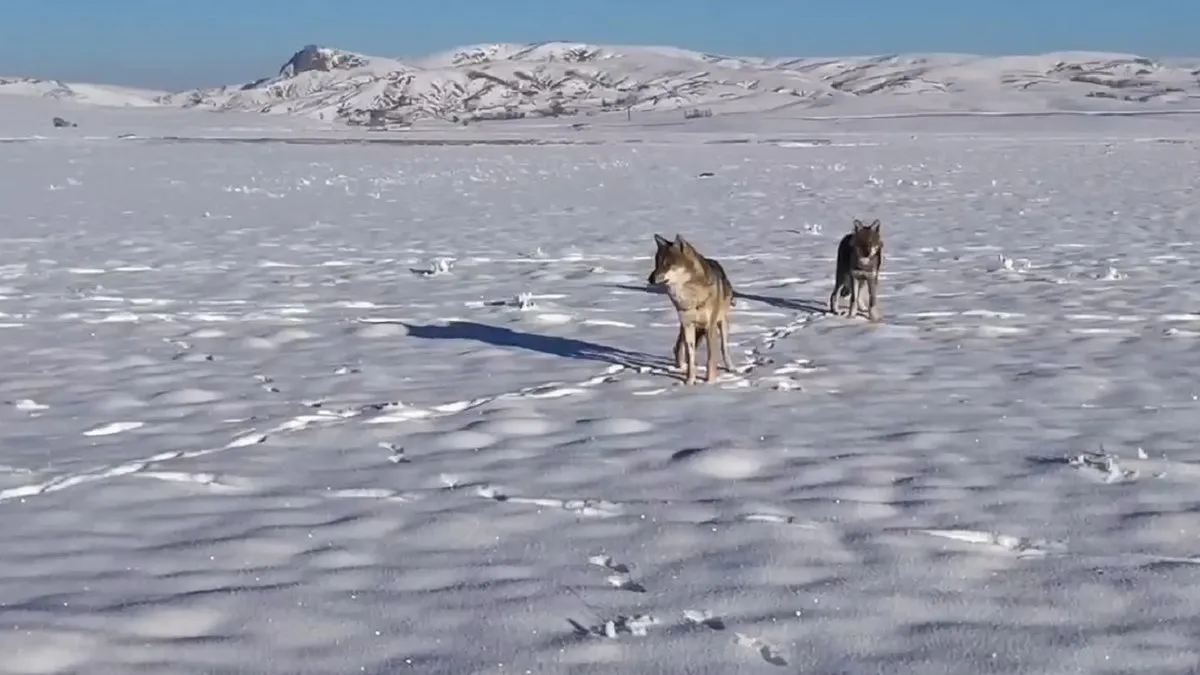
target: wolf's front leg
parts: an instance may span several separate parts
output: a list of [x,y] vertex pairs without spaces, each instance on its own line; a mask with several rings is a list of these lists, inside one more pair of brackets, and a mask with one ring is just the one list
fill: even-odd
[[694,324],[688,323],[683,324],[683,335],[685,348],[686,362],[686,369],[685,384],[690,385],[695,384],[696,380],[697,359],[696,358],[696,328]]
[[681,322],[679,329],[676,342],[674,346],[674,353],[676,368],[682,371],[685,365],[685,334],[683,324]]
[[729,372],[734,372],[733,361],[730,355],[728,340],[729,324],[728,317],[720,321],[717,326],[719,331],[722,358],[725,369]]
[[882,318],[878,305],[878,277],[873,275],[866,280],[868,295],[868,305],[867,312],[868,318],[872,321],[878,321]]
[[869,295],[870,285],[868,281],[863,280],[858,282],[859,294],[859,305],[855,308],[856,314],[867,314],[871,300],[870,301]]
[[706,382],[710,383],[716,380],[717,376],[717,366],[718,360],[717,356],[720,349],[719,343],[720,339],[718,332],[719,329],[715,323],[709,326],[705,333],[705,339],[707,355],[707,361]]
[[849,283],[850,294],[847,315],[848,318],[854,318],[860,310],[859,305],[859,297],[861,282],[854,278],[850,278]]

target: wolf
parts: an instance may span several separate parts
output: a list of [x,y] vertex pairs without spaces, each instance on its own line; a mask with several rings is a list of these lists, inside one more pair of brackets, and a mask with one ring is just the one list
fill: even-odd
[[732,372],[733,368],[728,346],[729,318],[735,292],[722,266],[715,260],[707,258],[700,254],[691,243],[678,234],[673,242],[655,233],[654,239],[657,246],[653,269],[646,280],[649,285],[665,285],[667,293],[677,312],[680,324],[674,351],[676,366],[686,370],[685,384],[691,385],[696,383],[696,351],[699,340],[705,339],[707,351],[707,382],[715,381],[717,373],[717,341],[719,340],[721,356],[726,370]]
[[854,219],[852,232],[847,234],[840,240],[837,251],[834,287],[829,300],[829,313],[839,315],[837,306],[840,299],[849,296],[848,316],[853,316],[860,309],[859,298],[862,286],[866,286],[868,297],[867,314],[872,321],[878,321],[881,317],[878,305],[878,280],[883,261],[883,242],[880,219],[876,219],[869,225],[864,225],[860,220]]

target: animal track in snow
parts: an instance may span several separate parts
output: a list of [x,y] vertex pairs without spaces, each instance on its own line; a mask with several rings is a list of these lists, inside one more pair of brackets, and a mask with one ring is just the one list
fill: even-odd
[[250,489],[250,484],[242,478],[220,477],[211,473],[195,473],[160,471],[142,471],[130,474],[142,478],[147,478],[170,482],[194,484],[208,487],[216,491],[229,492],[238,492]]
[[421,498],[414,493],[404,493],[385,488],[350,488],[346,489],[331,490],[321,493],[321,496],[334,499],[363,499],[407,503],[417,501]]
[[[735,372],[741,377],[737,378],[739,387],[751,386],[752,382],[746,377],[760,368],[775,362],[767,353],[772,351],[780,340],[784,339],[806,326],[812,319],[812,314],[805,314],[789,323],[766,332],[759,340],[757,345],[746,351],[747,361],[735,367]],[[792,363],[775,371],[773,375],[762,378],[756,384],[765,384],[779,390],[798,390],[803,388],[798,379],[789,376],[802,371]],[[808,363],[807,361],[793,363]]]
[[707,520],[700,524],[709,525],[757,522],[796,526],[803,529],[816,530],[821,529],[821,525],[815,522],[798,519],[794,516],[772,513],[753,513],[738,514],[732,517],[723,519],[719,518]]
[[1136,480],[1140,473],[1136,470],[1125,470],[1118,462],[1118,458],[1114,455],[1106,453],[1094,453],[1088,452],[1067,458],[1067,464],[1080,469],[1090,470],[1099,475],[1102,482],[1107,483],[1127,482]]
[[509,392],[497,395],[455,401],[426,408],[410,407],[398,402],[385,403],[388,412],[368,420],[367,424],[382,424],[403,422],[420,419],[433,419],[461,413],[497,401],[520,399],[552,399],[575,395],[601,384],[614,381],[616,374],[624,370],[626,366],[615,364],[605,369],[602,374],[574,383],[553,382],[529,386],[514,392]]
[[783,391],[794,390],[803,390],[802,380],[797,376],[822,370],[821,368],[815,366],[807,359],[797,359],[775,369],[768,375],[764,375],[760,380],[762,384],[769,385],[774,389]]
[[612,557],[604,554],[599,554],[588,557],[589,564],[605,568],[611,571],[624,574],[630,573],[629,567],[620,563],[615,563]]
[[[620,502],[601,499],[565,499],[546,497],[530,497],[512,496],[503,488],[487,483],[463,483],[458,477],[443,474],[442,483],[452,489],[472,484],[478,496],[493,501],[567,510],[581,516],[607,518],[617,517],[650,518],[661,524],[698,525],[708,527],[720,525],[736,525],[754,523],[785,525],[806,530],[821,530],[825,527],[819,522],[801,519],[785,513],[774,513],[754,511],[740,512],[701,519],[696,519],[691,508],[696,502],[688,500],[679,501],[667,500],[636,500]],[[619,574],[621,570],[629,571],[626,566],[613,563],[609,556],[597,555],[588,559],[591,564],[607,567],[610,563]],[[717,504],[721,500],[701,500],[710,506]],[[688,515],[678,516],[672,514],[680,511]]]
[[256,374],[254,377],[256,381],[258,381],[263,390],[272,393],[280,393],[279,389],[273,385],[274,379],[268,376],[260,374]]
[[772,665],[783,667],[788,665],[788,663],[781,654],[778,648],[758,638],[752,637],[742,633],[735,633],[735,643],[740,646],[756,651],[764,661]]
[[642,638],[648,634],[648,628],[661,622],[656,617],[646,614],[632,616],[619,615],[612,619],[605,620],[599,624],[591,626],[586,626],[572,619],[568,619],[574,630],[575,634],[582,637],[586,636],[607,637],[615,640],[620,634],[625,633]]
[[456,261],[450,258],[434,258],[426,268],[411,268],[410,271],[415,275],[421,277],[431,277],[449,274],[452,270]]
[[80,485],[110,478],[128,475],[142,471],[147,466],[147,462],[133,462],[88,473],[60,476],[51,479],[40,483],[21,486],[0,490],[0,502],[40,495],[59,491]]
[[[344,419],[348,412],[319,415],[304,415],[288,420],[265,432],[247,431],[239,435],[223,446],[190,451],[174,451],[156,454],[149,457],[91,471],[70,475],[58,476],[43,482],[0,490],[0,502],[15,499],[20,499],[58,491],[83,484],[140,473],[153,466],[172,460],[196,458],[265,442],[271,434],[300,430],[318,423],[327,423]],[[84,434],[94,436],[114,434],[144,426],[142,422],[118,422],[95,428]],[[164,480],[163,476],[176,474],[161,473],[158,477]]]
[[142,427],[145,423],[138,421],[123,421],[121,422],[115,422],[95,427],[83,432],[83,436],[95,437],[113,435],[137,429]]
[[1019,537],[990,532],[961,529],[920,529],[920,533],[932,536],[986,547],[996,552],[1016,554],[1018,558],[1044,557],[1052,553],[1061,553],[1066,551],[1065,543],[1059,542]]
[[581,516],[606,518],[621,515],[622,511],[619,504],[603,500],[583,499],[561,499],[555,498],[510,496],[495,486],[484,484],[477,487],[477,494],[483,498],[500,502],[529,505],[547,508],[561,509]]
[[406,457],[404,448],[389,442],[381,442],[378,446],[385,449],[390,452],[388,459],[393,463],[408,463],[411,461]]
[[558,299],[567,297],[561,294],[544,294],[536,295],[530,292],[523,292],[509,298],[487,301],[472,301],[465,303],[466,307],[471,308],[494,307],[511,307],[522,311],[526,311],[538,308],[537,300],[550,299]]
[[1144,476],[1150,476],[1156,479],[1174,479],[1189,483],[1200,482],[1200,466],[1189,462],[1174,461],[1163,455],[1159,457],[1152,457],[1143,449],[1138,447],[1132,457],[1120,457],[1101,448],[1099,452],[1088,452],[1056,458],[1039,459],[1040,462],[1061,462],[1079,470],[1082,474],[1097,479],[1103,483],[1110,484],[1132,482],[1138,480]]
[[1020,273],[1029,271],[1032,267],[1031,261],[1026,258],[1016,259],[1006,256],[1002,253],[997,253],[995,264],[988,268],[988,272],[1011,271]]
[[588,558],[588,563],[604,568],[612,573],[606,579],[609,584],[621,590],[626,590],[638,593],[645,593],[646,589],[643,585],[633,580],[630,568],[623,564],[615,563],[611,557],[606,555],[595,555]]
[[683,613],[685,620],[694,625],[706,627],[718,631],[725,630],[726,626],[722,618],[715,616],[710,610],[684,610]]

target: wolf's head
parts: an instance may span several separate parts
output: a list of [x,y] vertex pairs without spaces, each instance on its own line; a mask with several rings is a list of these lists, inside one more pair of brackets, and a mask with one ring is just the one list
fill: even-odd
[[855,255],[861,265],[868,265],[878,255],[883,243],[881,232],[881,221],[877,218],[869,225],[865,225],[861,220],[855,219],[853,222],[852,243]]
[[654,237],[657,248],[654,260],[654,267],[647,279],[648,285],[671,285],[687,281],[692,275],[699,257],[696,249],[679,234],[673,242],[655,233]]

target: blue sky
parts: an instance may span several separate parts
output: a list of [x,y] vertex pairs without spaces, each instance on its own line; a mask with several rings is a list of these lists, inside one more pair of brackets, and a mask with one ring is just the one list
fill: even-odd
[[483,42],[519,42],[560,39],[604,43],[665,44],[731,54],[778,56],[828,56],[905,51],[943,51],[1005,53],[1079,49],[1133,52],[1149,56],[1200,56],[1194,33],[1200,25],[1200,0],[853,0],[744,0],[740,2],[709,0],[269,0],[0,0],[0,75],[19,75],[175,89],[245,81],[272,74],[296,50],[310,42],[386,56],[412,56],[458,45]]

